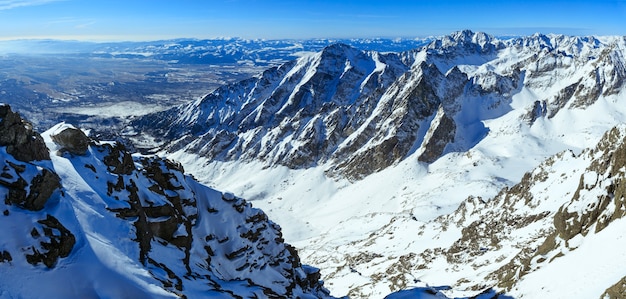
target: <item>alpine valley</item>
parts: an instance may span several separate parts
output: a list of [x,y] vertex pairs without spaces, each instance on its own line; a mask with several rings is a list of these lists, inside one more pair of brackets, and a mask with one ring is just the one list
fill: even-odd
[[[137,298],[146,297],[291,298],[463,298],[626,298],[626,145],[626,37],[586,37],[536,34],[524,37],[500,38],[467,30],[434,39],[420,47],[400,52],[365,51],[340,42],[268,69],[253,77],[224,85],[196,100],[152,113],[137,113],[121,133],[128,143],[100,141],[69,124],[58,124],[40,135],[7,106],[0,107],[1,193],[4,197],[0,249],[0,298],[35,297]],[[38,288],[31,288],[24,278],[37,281]],[[131,154],[127,148],[136,148],[144,154]]]

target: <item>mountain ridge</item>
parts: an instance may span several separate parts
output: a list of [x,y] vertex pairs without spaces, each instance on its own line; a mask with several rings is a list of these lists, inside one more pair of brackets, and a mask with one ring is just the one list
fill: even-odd
[[[528,78],[544,79],[543,75],[555,70],[560,62],[565,67],[589,58],[593,49],[599,55],[589,66],[598,64],[615,65],[608,73],[596,73],[607,68],[597,67],[576,83],[565,88],[546,106],[549,99],[538,99],[538,112],[556,114],[574,93],[578,98],[574,105],[583,107],[596,101],[597,97],[617,92],[624,85],[625,71],[623,57],[608,46],[599,52],[600,41],[594,38],[535,35],[530,37],[501,41],[484,33],[461,31],[432,42],[422,48],[398,54],[385,54],[361,51],[346,45],[338,44],[330,46],[320,52],[266,71],[258,77],[225,86],[199,100],[172,110],[148,115],[131,122],[138,130],[173,140],[166,151],[172,152],[186,146],[190,147],[188,151],[219,160],[256,159],[267,161],[268,165],[281,164],[295,169],[330,163],[329,172],[358,179],[397,163],[421,146],[427,132],[438,132],[438,142],[425,142],[421,152],[427,152],[419,161],[431,162],[450,150],[465,151],[480,140],[486,132],[478,127],[476,132],[463,131],[472,126],[480,126],[480,122],[506,112],[512,96],[521,91],[522,82]],[[524,58],[518,63],[511,63],[497,57],[498,53],[513,48]],[[489,108],[469,114],[462,109],[468,100],[483,101],[477,106]],[[489,64],[495,60],[504,65],[501,71],[475,69],[474,65]],[[373,161],[371,169],[358,169],[352,161],[365,160]],[[441,127],[427,129],[432,121]],[[545,80],[525,84],[544,84]],[[437,113],[439,104],[444,113]],[[463,60],[462,69],[456,67]]]
[[[324,270],[326,283],[333,292],[357,298],[382,297],[389,292],[416,286],[421,293],[429,285],[451,286],[437,291],[440,297],[472,297],[486,291],[492,297],[505,291],[507,296],[540,295],[528,287],[537,284],[552,289],[531,277],[543,277],[543,268],[532,268],[523,276],[511,274],[541,240],[511,239],[501,232],[493,239],[497,249],[482,244],[480,236],[492,234],[477,221],[441,224],[441,217],[453,217],[458,209],[500,203],[507,192],[531,192],[519,185],[542,162],[559,153],[570,151],[576,157],[587,148],[594,148],[606,131],[626,120],[623,116],[625,37],[582,37],[540,34],[503,40],[481,33],[462,31],[434,41],[423,47],[394,55],[395,66],[387,60],[373,89],[362,89],[366,71],[343,89],[315,89],[312,78],[331,74],[321,85],[330,86],[353,65],[344,52],[330,73],[306,63],[322,56],[323,51],[284,65],[287,69],[274,82],[279,86],[258,97],[233,84],[226,87],[236,91],[261,111],[276,117],[283,107],[292,113],[276,126],[263,127],[264,119],[256,129],[221,132],[202,129],[199,137],[184,131],[173,142],[159,149],[164,154],[182,162],[201,180],[215,186],[224,186],[249,199],[285,224],[287,235],[302,252],[304,257]],[[534,215],[507,215],[498,212],[494,205],[489,223],[500,230],[520,232],[542,226],[543,230],[534,235],[548,234],[551,219],[557,214],[558,206]],[[354,107],[326,101],[328,95],[347,94],[359,90]],[[307,108],[324,106],[324,102],[334,114],[320,108],[313,118]],[[194,104],[189,104],[186,111],[201,112],[201,98]],[[620,280],[621,276],[603,282],[604,288],[595,297]],[[556,172],[580,174],[584,169],[560,168]],[[273,93],[280,88],[283,101],[271,102]],[[240,117],[255,121],[258,114],[244,112]],[[291,151],[296,151],[306,159],[289,160]],[[508,242],[513,242],[523,251],[513,252]],[[313,104],[300,106],[290,98]],[[577,185],[567,183],[564,188],[577,189]],[[205,119],[197,119],[188,124],[201,124]],[[337,46],[327,51],[336,51],[344,46]],[[546,269],[553,269],[548,258]],[[203,146],[209,153],[196,150]],[[134,123],[140,128],[142,119]],[[310,98],[301,96],[305,90]]]
[[[0,193],[5,199],[0,205],[3,212],[0,248],[1,298],[23,297],[142,298],[180,298],[204,296],[227,298],[242,296],[332,298],[319,279],[319,270],[302,264],[295,248],[284,242],[279,226],[268,219],[267,215],[231,193],[223,193],[202,185],[186,174],[180,164],[154,156],[131,155],[121,143],[101,142],[87,137],[81,130],[62,123],[39,135],[29,124],[4,104],[0,109],[0,128],[3,138],[0,149],[2,172],[0,176]],[[7,135],[14,138],[5,142]]]

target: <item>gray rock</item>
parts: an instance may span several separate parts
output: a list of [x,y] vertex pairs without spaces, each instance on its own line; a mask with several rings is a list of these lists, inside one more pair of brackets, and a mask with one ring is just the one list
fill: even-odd
[[[61,187],[60,179],[57,174],[46,169],[43,169],[29,182],[20,176],[13,182],[0,181],[0,185],[8,187],[9,191],[5,199],[6,203],[17,205],[25,209],[33,211],[38,211],[43,209],[47,201],[56,190]],[[15,170],[19,173],[19,170]]]
[[431,126],[430,130],[433,132],[423,145],[424,151],[418,158],[419,161],[431,163],[437,160],[444,152],[445,148],[448,144],[453,142],[456,130],[456,125],[453,119],[448,116],[444,113],[440,117],[436,126]]
[[6,151],[18,160],[25,162],[40,160],[50,160],[49,152],[42,137],[32,129],[32,124],[22,119],[18,113],[12,111],[9,105],[0,105],[0,146],[6,146]]
[[[17,160],[26,164],[8,162],[6,168],[3,172],[0,185],[9,188],[4,201],[9,204],[13,204],[32,211],[42,210],[48,199],[61,185],[59,175],[48,169],[39,167],[30,162],[42,160],[50,160],[49,152],[42,137],[37,133],[33,131],[30,123],[22,119],[19,114],[12,111],[8,105],[0,105],[0,146],[6,147],[6,151]],[[30,175],[23,175],[24,172],[35,173],[31,180]]]
[[85,134],[82,130],[74,128],[66,128],[58,134],[52,135],[51,137],[54,142],[62,148],[61,151],[66,151],[72,154],[77,155],[85,155],[87,151],[89,146],[90,140]]

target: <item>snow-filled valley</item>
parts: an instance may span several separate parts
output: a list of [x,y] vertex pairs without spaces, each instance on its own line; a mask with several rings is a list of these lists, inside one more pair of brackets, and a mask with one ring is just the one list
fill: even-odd
[[[463,31],[435,39],[422,47],[399,53],[360,50],[340,43],[266,70],[255,77],[222,86],[202,98],[162,111],[139,113],[122,134],[139,145],[153,144],[151,152],[168,159],[131,153],[118,143],[73,136],[70,144],[59,135],[72,126],[59,124],[41,135],[50,154],[17,150],[24,138],[0,138],[3,172],[0,179],[0,194],[5,196],[2,241],[0,245],[0,298],[39,297],[49,292],[64,297],[199,297],[314,298],[347,296],[359,298],[626,298],[626,197],[626,39],[622,37],[584,37],[536,34],[531,36],[501,39],[482,33]],[[39,290],[31,289],[22,276],[46,281]],[[77,277],[69,288],[56,290],[68,275]],[[76,139],[85,144],[73,149]]]
[[[517,280],[525,282],[542,275],[543,267],[525,271],[520,260],[548,237],[555,213],[573,197],[586,164],[566,164],[549,171],[563,174],[535,192],[523,191],[531,198],[545,196],[555,203],[527,226],[518,227],[507,222],[497,233],[521,237],[506,241],[495,237],[491,243],[459,245],[465,240],[495,233],[488,230],[491,222],[502,223],[496,198],[517,189],[525,174],[548,159],[563,159],[565,152],[577,157],[600,142],[604,133],[624,121],[625,40],[621,37],[602,38],[536,35],[502,41],[485,34],[466,31],[441,38],[424,47],[397,55],[358,51],[349,47],[330,47],[321,52],[265,72],[257,78],[226,86],[195,102],[167,112],[155,114],[134,123],[175,141],[165,143],[160,153],[181,162],[191,174],[211,186],[228,190],[249,200],[282,226],[286,239],[298,248],[304,260],[322,269],[325,285],[336,295],[348,295],[353,298],[380,298],[393,291],[428,285],[451,287],[441,293],[450,296],[472,296],[491,289],[516,297],[540,298],[541,291],[518,287]],[[609,264],[616,271],[594,296],[616,283],[626,272]],[[462,220],[453,218],[472,204],[474,217]],[[559,294],[559,287],[540,286],[555,298],[574,298]],[[465,236],[476,220],[486,223],[473,229],[473,237]],[[506,272],[514,277],[505,282],[501,275]],[[514,216],[525,219],[530,210]]]

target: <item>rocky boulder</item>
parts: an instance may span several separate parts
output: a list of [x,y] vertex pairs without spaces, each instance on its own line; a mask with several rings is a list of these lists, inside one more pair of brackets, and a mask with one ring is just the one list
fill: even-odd
[[51,136],[52,140],[63,149],[60,150],[68,152],[75,155],[83,155],[87,152],[90,140],[82,130],[76,128],[68,127],[59,133]]
[[6,151],[18,160],[25,162],[39,160],[50,160],[49,152],[42,137],[32,129],[32,124],[27,121],[22,119],[18,113],[12,111],[9,105],[0,105],[0,146],[6,146]]

